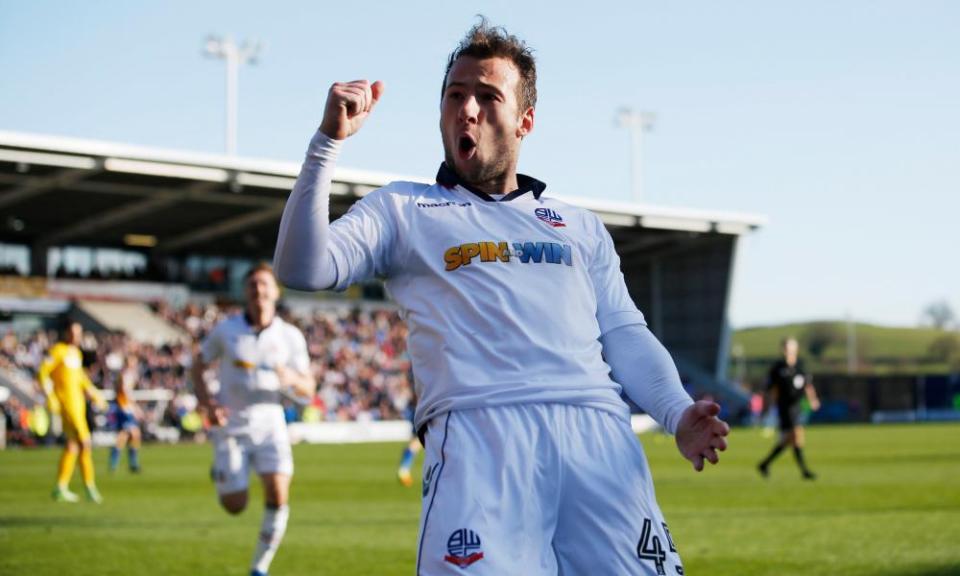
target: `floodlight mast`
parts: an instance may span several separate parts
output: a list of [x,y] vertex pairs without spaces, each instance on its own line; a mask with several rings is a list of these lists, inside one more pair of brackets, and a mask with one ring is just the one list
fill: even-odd
[[204,51],[207,56],[219,58],[225,60],[226,66],[226,126],[225,147],[228,155],[235,155],[237,150],[238,112],[238,69],[241,64],[256,64],[261,50],[261,45],[260,41],[250,42],[245,41],[240,46],[236,45],[231,36],[221,37],[212,35],[207,38]]
[[643,190],[643,134],[653,129],[656,116],[650,112],[637,112],[630,108],[624,107],[619,110],[616,117],[617,126],[629,129],[631,134],[631,179],[633,198],[636,203],[641,203],[644,197]]

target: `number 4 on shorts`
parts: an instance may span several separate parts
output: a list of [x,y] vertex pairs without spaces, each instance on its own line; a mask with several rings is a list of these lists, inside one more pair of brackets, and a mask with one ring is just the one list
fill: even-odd
[[637,554],[640,559],[653,561],[658,575],[665,576],[665,565],[666,553],[661,544],[659,536],[652,534],[652,522],[648,517],[643,523],[640,539],[637,548]]
[[[651,519],[645,519],[643,525],[640,539],[637,546],[637,554],[640,559],[652,561],[659,576],[666,576],[665,568],[666,552],[661,543],[659,536],[653,534]],[[676,549],[666,524],[662,523],[664,531],[670,551],[676,553]],[[678,575],[683,575],[684,573],[682,566],[678,565],[675,567]]]

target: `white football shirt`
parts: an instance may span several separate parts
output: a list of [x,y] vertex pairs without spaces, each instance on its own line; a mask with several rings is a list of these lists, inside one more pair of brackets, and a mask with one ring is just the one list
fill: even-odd
[[219,359],[218,376],[220,384],[218,402],[229,411],[227,428],[235,429],[250,426],[267,428],[284,422],[282,409],[280,405],[280,383],[276,370],[276,366],[284,366],[302,372],[309,372],[309,358],[304,337],[298,329],[277,317],[258,334],[247,321],[242,313],[228,317],[216,326],[201,344],[201,355],[204,362],[209,363]]
[[419,402],[415,422],[418,429],[433,417],[452,410],[520,403],[563,403],[597,407],[628,418],[629,412],[601,354],[600,335],[625,325],[646,323],[629,296],[611,238],[596,214],[541,195],[544,184],[520,175],[520,188],[499,201],[463,186],[449,170],[442,166],[435,185],[396,181],[364,197],[330,227],[330,248],[337,270],[336,290],[375,277],[384,277],[386,289],[399,306],[409,328],[409,344]]

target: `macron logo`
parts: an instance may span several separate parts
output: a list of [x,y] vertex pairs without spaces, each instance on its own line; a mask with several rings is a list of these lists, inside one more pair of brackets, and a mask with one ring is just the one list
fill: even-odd
[[420,208],[427,208],[450,207],[454,206],[459,207],[468,207],[472,205],[471,202],[461,202],[448,201],[444,202],[433,203],[423,202],[417,202],[417,206]]

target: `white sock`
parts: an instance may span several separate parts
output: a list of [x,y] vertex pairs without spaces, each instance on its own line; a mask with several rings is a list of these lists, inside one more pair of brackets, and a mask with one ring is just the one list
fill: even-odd
[[264,514],[251,569],[267,574],[270,565],[284,535],[289,515],[289,505],[284,505],[277,508],[265,507]]

